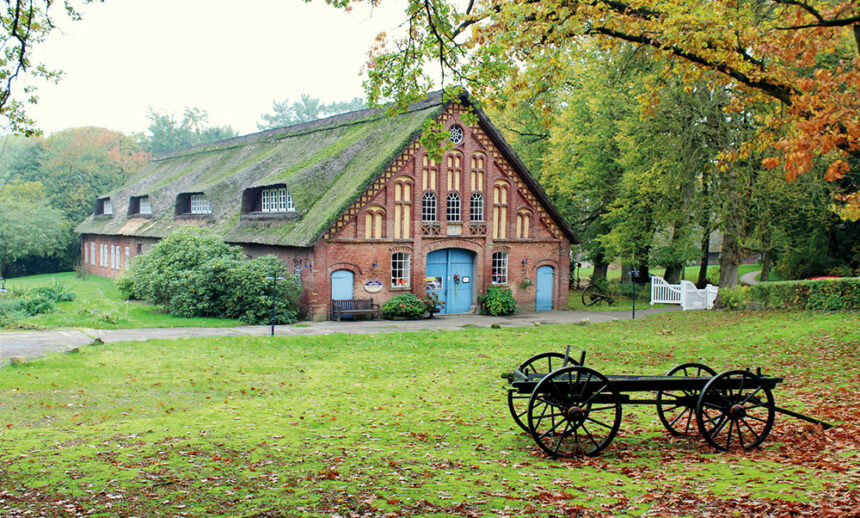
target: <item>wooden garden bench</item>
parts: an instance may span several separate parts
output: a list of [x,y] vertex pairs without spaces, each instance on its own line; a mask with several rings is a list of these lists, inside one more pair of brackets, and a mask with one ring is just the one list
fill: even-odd
[[332,300],[332,318],[336,317],[339,322],[341,318],[344,314],[369,314],[373,318],[378,318],[380,314],[380,310],[379,305],[373,303],[372,299],[369,298],[365,299],[356,299]]

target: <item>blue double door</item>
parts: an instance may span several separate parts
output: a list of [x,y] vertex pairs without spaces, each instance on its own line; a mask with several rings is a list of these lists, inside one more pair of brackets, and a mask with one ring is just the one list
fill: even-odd
[[432,291],[446,304],[440,313],[464,313],[470,311],[473,299],[474,271],[474,253],[464,249],[454,248],[449,248],[432,252],[426,256],[426,285],[427,291]]

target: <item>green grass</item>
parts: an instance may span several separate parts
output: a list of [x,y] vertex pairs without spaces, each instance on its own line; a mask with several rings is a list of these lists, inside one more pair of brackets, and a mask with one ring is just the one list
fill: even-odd
[[[609,270],[607,275],[615,302],[612,306],[604,302],[589,307],[584,305],[581,300],[582,290],[570,290],[567,309],[579,311],[617,311],[630,312],[633,308],[632,298],[628,295],[621,295],[619,285],[621,274],[620,269]],[[637,286],[636,309],[644,309],[650,307],[650,285]],[[761,264],[744,264],[739,267],[739,277],[749,272],[761,270]],[[694,282],[697,279],[699,268],[690,266],[685,268],[685,278]],[[587,286],[589,278],[593,272],[593,268],[582,268],[580,276],[583,287]],[[719,266],[714,265],[708,267],[708,278],[716,283],[719,278]],[[661,268],[649,270],[653,275],[663,275],[665,270]],[[661,304],[656,306],[665,306]]]
[[7,287],[11,292],[22,291],[59,282],[76,294],[75,301],[58,303],[54,312],[32,316],[26,316],[4,323],[6,328],[17,328],[40,329],[63,327],[81,327],[103,329],[165,327],[213,327],[243,325],[240,321],[227,319],[207,318],[183,318],[170,315],[154,306],[136,301],[127,302],[116,288],[113,279],[88,274],[85,281],[70,272],[7,279]]
[[[800,514],[819,515],[823,504],[856,510],[858,457],[857,409],[860,405],[860,313],[702,312],[664,314],[641,320],[586,325],[391,334],[258,338],[238,337],[139,342],[86,347],[74,353],[0,371],[0,505],[5,512],[61,515],[64,509],[92,510],[100,516],[382,516],[391,511],[400,516],[631,516],[648,512],[652,516],[748,516]],[[589,352],[587,364],[606,373],[657,374],[685,361],[701,361],[718,370],[758,365],[787,379],[776,391],[777,404],[845,424],[825,434],[782,415],[763,450],[718,455],[696,438],[673,438],[663,431],[651,407],[626,407],[620,434],[600,458],[564,461],[547,458],[511,420],[505,402],[505,382],[498,377],[538,351],[561,351],[570,343]]]

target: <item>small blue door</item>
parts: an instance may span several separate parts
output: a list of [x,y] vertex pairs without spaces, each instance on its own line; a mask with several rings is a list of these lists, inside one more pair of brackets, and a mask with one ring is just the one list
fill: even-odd
[[426,262],[427,291],[434,291],[440,300],[446,303],[440,313],[464,313],[470,311],[472,304],[472,288],[474,284],[473,265],[474,254],[468,250],[453,248],[434,251],[427,255]]
[[[348,300],[353,298],[354,274],[348,270],[337,270],[331,274],[331,300]],[[345,315],[344,316],[350,317],[353,315]]]
[[536,292],[536,300],[535,311],[547,311],[552,310],[553,288],[553,280],[554,272],[552,266],[542,266],[537,269]]

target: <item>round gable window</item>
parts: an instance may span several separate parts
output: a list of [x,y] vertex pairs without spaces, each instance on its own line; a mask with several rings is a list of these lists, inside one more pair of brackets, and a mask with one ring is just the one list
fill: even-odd
[[451,142],[457,145],[463,141],[464,137],[464,131],[462,127],[458,125],[453,125],[450,129],[450,138]]

